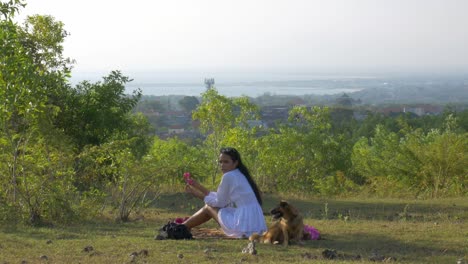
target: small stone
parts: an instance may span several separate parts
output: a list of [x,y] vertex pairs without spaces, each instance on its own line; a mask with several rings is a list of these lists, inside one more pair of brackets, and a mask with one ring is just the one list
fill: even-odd
[[129,255],[130,257],[134,256],[134,257],[138,256],[138,253],[137,252],[133,252]]
[[307,252],[300,255],[305,259],[316,259],[318,258],[310,253]]
[[207,254],[211,252],[215,252],[216,250],[217,249],[210,248],[206,248],[204,251],[205,254]]
[[332,250],[328,249],[324,249],[326,250],[322,251],[322,256],[327,259],[336,259],[337,257],[337,251],[333,249]]
[[154,238],[154,240],[164,240],[167,238],[161,235],[156,235]]
[[52,244],[54,242],[52,240],[48,240],[47,239],[46,244]]
[[379,262],[383,262],[385,259],[385,257],[380,255],[374,255],[369,258],[370,261]]
[[184,255],[179,253],[177,256],[179,259],[183,259],[184,257]]
[[142,249],[138,254],[145,257],[149,256],[149,254],[148,250],[144,249]]
[[164,240],[168,238],[168,236],[167,232],[161,230],[158,235],[157,235],[153,238],[156,240]]
[[48,260],[48,257],[45,255],[41,255],[40,258],[42,260]]
[[94,248],[93,247],[88,245],[89,246],[87,246],[82,250],[85,252],[90,252],[94,250]]
[[255,246],[255,242],[254,241],[250,241],[247,246],[247,247],[242,250],[242,253],[246,254],[247,253],[252,255],[256,255],[257,253]]

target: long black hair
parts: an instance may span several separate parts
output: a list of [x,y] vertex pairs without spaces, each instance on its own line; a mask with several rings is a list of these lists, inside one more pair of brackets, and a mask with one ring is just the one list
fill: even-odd
[[257,185],[251,176],[251,175],[248,169],[242,162],[240,154],[235,148],[229,147],[225,147],[227,148],[221,148],[220,153],[221,154],[225,154],[231,157],[231,158],[234,162],[238,161],[237,169],[245,176],[247,180],[254,192],[256,197],[259,204],[262,205],[262,200],[259,189]]

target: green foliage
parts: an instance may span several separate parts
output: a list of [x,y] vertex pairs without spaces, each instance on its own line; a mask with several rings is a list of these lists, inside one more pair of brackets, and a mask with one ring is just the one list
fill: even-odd
[[[69,222],[73,219],[95,215],[98,207],[92,207],[105,199],[104,192],[111,192],[110,184],[130,186],[134,183],[130,179],[132,174],[147,175],[135,169],[143,167],[135,160],[140,160],[148,151],[151,145],[150,126],[145,116],[129,114],[142,95],[137,90],[131,97],[125,94],[125,84],[131,80],[117,71],[112,72],[100,82],[93,84],[85,81],[72,90],[67,79],[70,73],[71,60],[63,56],[63,41],[69,35],[63,28],[63,23],[55,21],[51,16],[29,16],[22,27],[15,23],[11,19],[24,4],[19,0],[1,4],[0,9],[5,19],[0,20],[0,98],[0,161],[0,187],[2,211],[5,215],[10,208],[14,208],[22,218],[35,225],[47,221]],[[134,208],[133,197],[141,197],[136,188],[128,187],[129,193],[121,192],[120,206],[123,219]],[[123,156],[109,146],[118,145],[131,152],[131,157],[124,156],[128,162],[123,166]],[[86,146],[97,146],[109,143],[109,145],[94,149]],[[75,150],[84,151],[76,156]],[[140,186],[145,184],[134,184]]]
[[423,133],[419,130],[414,130],[407,128],[403,131],[403,136],[399,137],[396,133],[389,132],[380,126],[376,128],[376,133],[369,143],[363,138],[354,146],[352,159],[354,167],[359,173],[370,179],[377,177],[385,178],[389,182],[398,182],[413,192],[416,196],[420,195],[436,197],[450,195],[466,195],[467,173],[467,133],[457,134],[451,130],[454,123],[450,116],[447,119],[447,128],[443,133],[436,129],[428,133]]
[[247,121],[258,119],[258,108],[249,101],[247,97],[232,99],[220,95],[216,89],[212,87],[202,94],[202,102],[193,113],[193,120],[200,120],[200,128],[201,132],[207,135],[206,139],[203,143],[209,166],[212,166],[205,173],[211,175],[212,185],[215,185],[217,173],[219,149],[232,141],[224,141],[229,133],[236,127],[240,127],[244,129],[249,129]]
[[207,177],[206,170],[208,165],[202,153],[198,148],[189,146],[184,142],[176,138],[174,138],[167,140],[163,140],[155,138],[154,143],[150,151],[147,162],[151,164],[152,168],[151,171],[161,182],[175,186],[183,183],[183,172],[190,172],[194,178],[200,181],[204,181]]
[[71,137],[76,143],[80,151],[87,145],[99,145],[108,142],[117,134],[128,129],[132,124],[131,117],[129,114],[138,101],[141,95],[139,90],[133,92],[133,96],[129,97],[125,94],[125,84],[131,80],[127,77],[122,75],[119,71],[112,71],[109,75],[103,78],[103,82],[91,83],[84,81],[77,85],[75,89],[69,90],[61,107],[63,111],[57,121],[57,126],[63,129],[65,133]]
[[179,102],[179,104],[183,109],[184,110],[188,112],[191,112],[196,109],[199,104],[199,103],[198,99],[194,96],[184,96]]
[[128,127],[114,134],[113,140],[128,140],[130,149],[133,155],[138,159],[140,159],[149,152],[152,144],[154,135],[153,130],[149,121],[142,113],[138,113],[129,115],[125,116],[125,118],[128,118]]
[[[414,178],[415,184],[421,192],[426,192],[433,197],[437,197],[451,195],[465,195],[468,184],[468,169],[466,165],[468,164],[468,133],[460,134],[455,134],[449,127],[443,132],[435,130],[425,135],[414,132],[407,136],[407,140],[405,146],[419,162],[418,170],[414,172]],[[450,115],[447,121],[450,121]]]
[[260,164],[257,159],[259,152],[259,140],[256,135],[257,129],[252,127],[252,129],[245,127],[236,127],[229,130],[226,134],[221,144],[221,145],[226,146],[234,147],[241,153],[243,162],[250,170],[251,174],[255,175],[259,175],[258,171]]
[[193,120],[200,120],[200,128],[201,132],[206,134],[211,133],[220,136],[223,131],[225,131],[233,126],[234,122],[233,102],[228,98],[219,94],[215,88],[211,88],[202,94],[202,102],[193,113]]
[[38,66],[39,70],[46,71],[50,74],[64,75],[68,76],[72,61],[68,58],[63,57],[63,43],[65,39],[69,34],[64,30],[64,26],[62,22],[56,20],[50,16],[45,16],[35,15],[27,17],[21,32],[22,45],[29,51],[29,54],[33,60],[34,64]]
[[[15,180],[15,184],[11,184],[7,177],[1,177],[2,183],[2,191],[5,195],[3,198],[7,203],[18,211],[22,219],[30,224],[37,225],[49,221],[56,221],[65,222],[72,221],[75,215],[71,202],[76,199],[77,194],[72,184],[74,174],[72,168],[73,160],[72,152],[63,147],[55,144],[42,137],[35,136],[29,138],[28,142],[23,147],[18,155],[14,158]],[[3,165],[5,160],[11,159],[10,153],[7,150],[0,155]],[[5,171],[5,167],[0,167],[1,171]]]
[[111,182],[108,186],[108,191],[111,195],[110,200],[114,206],[118,206],[118,219],[122,221],[128,221],[130,215],[133,211],[146,206],[151,199],[146,195],[149,193],[155,194],[155,190],[153,187],[158,185],[157,180],[153,176],[153,172],[145,161],[137,161],[134,156],[128,149],[120,149],[115,156],[115,160],[118,162],[120,175],[115,182]]
[[66,35],[60,22],[56,22],[53,18],[45,16],[28,17],[23,28],[10,20],[23,4],[19,1],[11,1],[7,3],[2,3],[1,9],[6,19],[0,21],[0,103],[0,134],[2,149],[0,156],[2,166],[0,174],[2,185],[0,189],[3,194],[2,198],[6,205],[17,210],[20,216],[32,224],[39,224],[43,221],[56,220],[68,221],[74,213],[68,201],[73,200],[74,191],[70,181],[72,177],[69,148],[62,146],[58,147],[59,143],[50,139],[66,142],[51,125],[51,121],[58,112],[51,99],[53,92],[59,90],[63,85],[69,70],[68,65],[70,61],[62,56],[62,43]]
[[271,190],[286,191],[293,191],[310,192],[314,190],[318,190],[324,185],[317,185],[317,183],[336,173],[336,171],[349,169],[346,164],[341,164],[341,160],[340,155],[343,150],[340,145],[341,138],[330,133],[331,126],[330,121],[329,109],[325,108],[315,107],[311,109],[304,107],[295,107],[290,111],[289,115],[290,125],[281,127],[278,131],[272,131],[260,139],[260,144],[258,160],[260,164],[261,182],[264,187]]
[[[192,176],[212,188],[216,187],[219,181],[218,158],[220,146],[236,147],[242,154],[243,160],[262,190],[286,193],[315,194],[331,196],[345,195],[358,191],[384,196],[413,195],[419,197],[467,196],[467,112],[448,107],[442,115],[418,117],[410,114],[387,116],[368,112],[365,121],[356,121],[347,97],[342,98],[341,107],[292,107],[287,122],[267,131],[264,127],[253,127],[250,121],[259,119],[259,108],[248,97],[230,98],[220,95],[213,86],[202,94],[200,103],[196,97],[188,96],[165,103],[157,102],[138,103],[142,93],[138,89],[130,95],[125,94],[125,86],[133,80],[114,70],[100,82],[93,83],[84,81],[72,88],[68,80],[73,61],[63,56],[63,42],[68,35],[62,23],[49,16],[31,16],[20,26],[12,20],[25,4],[18,0],[11,0],[0,4],[0,221],[19,219],[34,225],[46,222],[66,222],[95,217],[110,205],[119,220],[128,221],[131,214],[146,205],[160,193],[162,185],[178,188],[183,186],[182,174],[187,170]],[[172,109],[177,103],[187,112],[192,111],[192,118],[199,122],[203,139],[191,144],[176,138],[164,140],[153,136],[150,120],[137,111],[141,108],[154,113],[152,123],[161,125],[155,128],[161,131],[168,123],[156,113]]]
[[7,2],[0,2],[0,12],[3,16],[2,21],[3,19],[7,20],[10,20],[18,13],[20,8],[23,8],[26,4],[21,0],[10,0]]
[[102,208],[108,205],[117,210],[117,219],[123,221],[128,221],[130,215],[133,211],[146,205],[148,193],[155,194],[155,188],[158,184],[158,178],[154,172],[154,166],[151,162],[151,159],[144,158],[139,160],[131,151],[132,142],[128,140],[115,140],[110,143],[105,143],[99,146],[87,146],[83,152],[79,155],[79,160],[77,174],[78,177],[75,183],[84,194],[86,198],[94,204],[101,203],[99,207],[93,209]]
[[329,176],[322,179],[315,180],[314,183],[316,185],[316,189],[319,190],[321,195],[330,196],[348,195],[359,190],[358,186],[351,180],[345,177],[345,173],[341,171],[337,171],[335,175]]

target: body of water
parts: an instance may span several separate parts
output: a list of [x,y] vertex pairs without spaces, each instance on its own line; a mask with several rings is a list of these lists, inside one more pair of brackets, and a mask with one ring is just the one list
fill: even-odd
[[[368,86],[364,83],[360,84],[350,80],[346,81],[343,80],[337,81],[328,80],[298,81],[273,81],[225,83],[215,83],[215,87],[220,94],[230,97],[236,97],[244,95],[254,97],[266,94],[275,95],[319,95],[332,94],[349,93],[361,90]],[[129,83],[126,88],[126,92],[129,93],[138,88],[142,90],[143,95],[154,95],[158,96],[167,95],[178,95],[197,96],[206,91],[205,83]]]
[[[255,72],[249,73],[198,73],[176,72],[138,72],[127,75],[134,81],[127,83],[126,92],[131,93],[137,88],[141,89],[144,95],[156,95],[154,96],[175,95],[199,96],[207,90],[204,82],[205,78],[215,78],[215,84],[214,85],[220,94],[231,97],[235,97],[244,95],[254,97],[266,94],[277,95],[322,95],[331,94],[350,93],[370,87],[382,86],[383,80],[374,76],[336,75],[298,74],[292,73],[259,73]],[[75,74],[74,83],[84,80],[89,80],[94,81],[102,79],[98,73],[92,73],[82,74]]]

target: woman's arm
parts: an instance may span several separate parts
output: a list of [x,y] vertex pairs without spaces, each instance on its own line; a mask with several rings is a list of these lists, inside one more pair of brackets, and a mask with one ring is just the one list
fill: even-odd
[[196,189],[200,192],[204,194],[205,196],[209,194],[211,192],[208,189],[203,186],[198,182],[195,180],[193,180],[191,185],[190,186],[195,188]]
[[211,192],[204,198],[204,202],[209,205],[213,207],[217,207],[222,208],[228,205],[231,201],[231,192],[234,188],[232,180],[234,175],[228,173],[223,175],[220,185],[218,187],[217,192]]
[[191,185],[186,185],[186,192],[191,194],[196,197],[202,200],[204,200],[204,198],[206,195],[198,190],[198,189],[195,188]]

